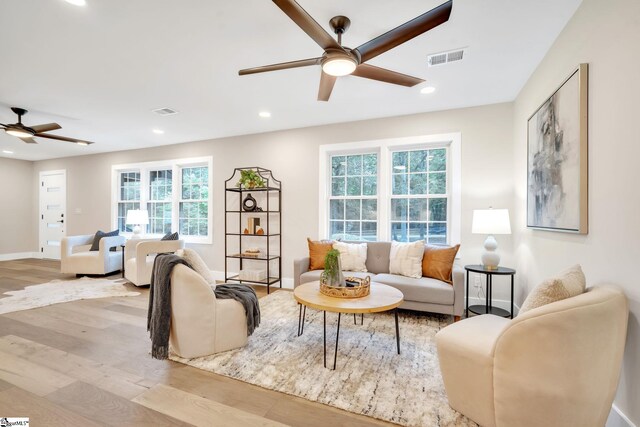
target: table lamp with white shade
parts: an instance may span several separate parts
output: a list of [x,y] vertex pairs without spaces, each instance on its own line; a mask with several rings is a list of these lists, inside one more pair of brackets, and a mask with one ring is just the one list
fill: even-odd
[[484,250],[481,257],[483,266],[487,269],[497,269],[500,261],[500,256],[496,251],[498,244],[494,236],[498,234],[511,234],[510,222],[509,217],[509,213],[507,209],[490,209],[474,210],[473,214],[472,229],[472,234],[484,234],[488,235],[484,243]]
[[132,238],[136,239],[141,237],[141,225],[145,225],[149,224],[149,218],[147,210],[128,210],[126,218],[126,225],[133,225],[133,233]]

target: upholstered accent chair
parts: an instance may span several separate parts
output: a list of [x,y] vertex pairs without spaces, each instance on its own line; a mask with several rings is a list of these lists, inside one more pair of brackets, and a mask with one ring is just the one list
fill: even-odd
[[532,309],[511,320],[491,315],[476,316],[447,326],[436,335],[437,348],[446,392],[450,406],[484,427],[532,426],[549,427],[560,426],[601,427],[606,423],[617,387],[625,344],[628,318],[628,302],[621,290],[609,287],[592,287],[582,294]]
[[125,238],[122,236],[114,236],[101,238],[98,251],[90,251],[91,246],[94,239],[94,234],[89,235],[67,236],[62,239],[61,244],[61,272],[63,273],[80,275],[84,274],[95,275],[106,275],[118,271],[122,269],[122,252],[118,251],[111,251],[110,248],[118,248],[125,243]]
[[171,280],[171,319],[170,344],[173,351],[179,356],[185,358],[193,358],[226,351],[242,347],[247,344],[247,320],[243,304],[233,299],[217,299],[214,293],[212,285],[208,284],[197,272],[183,265],[176,265],[173,270]]
[[126,242],[125,249],[125,278],[137,286],[144,286],[150,284],[155,256],[159,253],[172,253],[184,248],[185,244],[183,240],[136,239],[131,239]]

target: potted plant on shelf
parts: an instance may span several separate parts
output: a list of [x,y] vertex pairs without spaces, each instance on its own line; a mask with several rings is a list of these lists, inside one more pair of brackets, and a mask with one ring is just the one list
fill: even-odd
[[265,181],[260,175],[257,171],[250,169],[240,171],[241,176],[236,186],[247,189],[252,189],[258,187],[265,187],[266,185]]
[[340,252],[335,249],[330,249],[325,258],[325,268],[321,276],[321,281],[325,284],[331,286],[337,287],[341,286],[345,286],[345,280],[342,271],[340,259]]

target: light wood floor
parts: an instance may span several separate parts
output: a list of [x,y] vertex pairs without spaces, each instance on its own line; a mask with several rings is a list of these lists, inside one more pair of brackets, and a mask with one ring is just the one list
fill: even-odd
[[[148,291],[129,284],[130,288],[143,292],[140,296],[77,301],[25,311],[0,315],[0,417],[30,417],[32,426],[58,425],[65,426],[178,426],[187,425],[210,426],[351,426],[392,425],[372,419],[262,388],[170,361],[158,361],[149,357],[150,342],[146,329],[146,319]],[[0,294],[56,279],[71,279],[75,276],[60,274],[58,261],[30,259],[0,262]],[[257,288],[259,296],[266,295],[266,288]]]

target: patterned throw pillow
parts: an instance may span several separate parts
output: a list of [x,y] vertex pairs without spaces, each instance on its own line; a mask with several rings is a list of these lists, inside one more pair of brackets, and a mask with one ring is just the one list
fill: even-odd
[[586,286],[586,279],[580,265],[575,265],[553,277],[546,280],[536,286],[527,297],[519,311],[519,314],[545,305],[584,293]]
[[341,267],[343,271],[363,272],[367,272],[366,264],[367,254],[367,243],[353,243],[335,242],[332,247],[340,252],[340,257]]
[[389,274],[397,274],[408,277],[417,278],[422,278],[422,262],[425,249],[423,240],[409,243],[404,243],[392,241],[390,253],[389,266]]
[[174,233],[169,232],[159,240],[163,241],[178,240],[179,240],[179,236],[178,232],[174,232]]
[[[95,235],[91,246],[90,251],[99,251],[99,246],[100,240],[104,237],[109,237],[118,236],[119,234],[119,230],[115,230],[106,233],[100,230],[98,230]],[[115,250],[113,247],[111,250]]]

